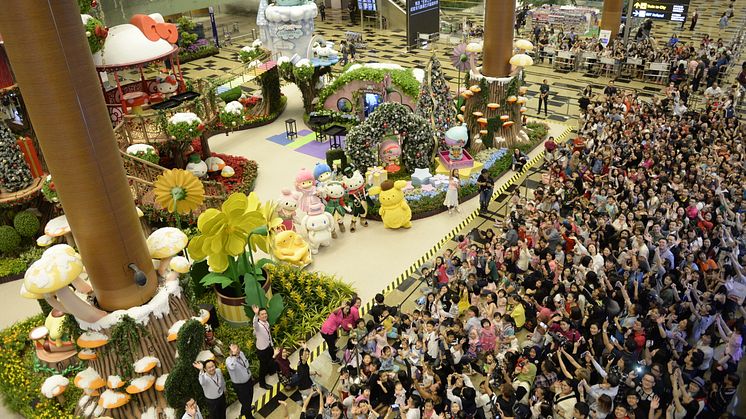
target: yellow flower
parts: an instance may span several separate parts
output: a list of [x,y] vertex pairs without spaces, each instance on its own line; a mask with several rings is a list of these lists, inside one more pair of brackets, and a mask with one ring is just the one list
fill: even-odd
[[[261,204],[256,194],[252,192],[248,197],[242,193],[232,193],[223,204],[220,210],[213,208],[207,210],[198,217],[198,229],[202,234],[192,239],[188,247],[189,255],[196,260],[201,260],[207,258],[208,264],[213,272],[222,272],[226,270],[229,264],[228,257],[235,257],[241,255],[245,250],[248,234],[258,227],[267,226],[267,222],[261,210]],[[252,240],[252,244],[258,245],[263,250],[267,249],[259,244],[265,244]]]
[[156,202],[170,212],[188,213],[199,207],[202,203],[204,199],[204,186],[192,173],[181,169],[165,170],[154,182]]

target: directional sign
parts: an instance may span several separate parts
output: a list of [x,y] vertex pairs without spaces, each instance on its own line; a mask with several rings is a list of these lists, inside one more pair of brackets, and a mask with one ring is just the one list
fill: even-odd
[[677,22],[685,22],[689,4],[689,0],[654,0],[646,1],[638,0],[633,3],[632,16],[640,18],[645,18],[667,20]]

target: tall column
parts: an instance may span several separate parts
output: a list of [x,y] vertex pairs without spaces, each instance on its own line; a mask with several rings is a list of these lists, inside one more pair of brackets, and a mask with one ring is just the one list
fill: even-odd
[[[100,307],[109,311],[128,308],[148,302],[156,292],[157,280],[121,160],[80,16],[77,2],[73,0],[4,0],[6,12],[0,13],[0,28],[8,54],[47,164],[54,178],[55,184]],[[135,285],[132,272],[127,266],[132,262],[147,274],[146,286]]]
[[515,0],[485,0],[484,26],[483,65],[481,73],[486,76],[491,77],[505,77],[509,76],[511,69],[509,62],[513,51],[513,37],[515,17]]
[[621,22],[622,9],[624,0],[604,0],[600,28],[602,30],[610,30],[611,34],[610,39],[615,39],[618,33]]

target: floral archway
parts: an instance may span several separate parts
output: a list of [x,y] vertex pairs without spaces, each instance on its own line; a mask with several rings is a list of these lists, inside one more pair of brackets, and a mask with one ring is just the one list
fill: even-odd
[[412,172],[417,168],[428,168],[431,163],[430,159],[435,143],[435,132],[427,120],[417,115],[408,107],[399,103],[390,102],[379,105],[373,113],[361,124],[351,129],[346,138],[346,153],[353,164],[360,168],[368,168],[378,164],[378,149],[385,136],[395,133],[401,137],[402,163],[407,172]]

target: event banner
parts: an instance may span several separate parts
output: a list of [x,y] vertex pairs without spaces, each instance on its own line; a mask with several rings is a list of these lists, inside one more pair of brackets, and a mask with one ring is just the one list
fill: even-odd
[[632,13],[632,17],[645,19],[647,18],[654,19],[667,20],[675,22],[685,22],[689,4],[689,0],[653,0],[649,1],[635,0],[633,4]]
[[414,46],[418,41],[418,34],[433,34],[439,32],[439,21],[440,17],[439,4],[439,0],[407,0],[406,4],[407,24],[407,45]]

